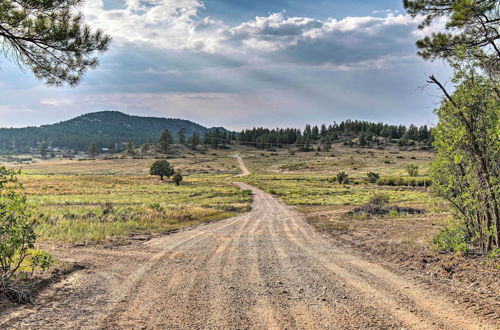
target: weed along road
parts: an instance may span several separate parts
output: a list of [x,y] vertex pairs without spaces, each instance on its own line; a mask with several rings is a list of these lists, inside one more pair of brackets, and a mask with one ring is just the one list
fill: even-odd
[[496,328],[499,324],[491,324],[477,318],[470,312],[426,288],[410,278],[403,277],[334,245],[329,239],[314,231],[301,217],[275,197],[244,183],[237,183],[241,189],[251,189],[254,195],[252,210],[241,216],[197,227],[129,246],[104,248],[94,247],[73,248],[54,252],[58,258],[76,260],[86,268],[76,272],[43,294],[40,303],[1,315],[0,328],[58,328],[95,328],[118,329],[145,328],[178,329],[329,329],[363,328],[460,329]]

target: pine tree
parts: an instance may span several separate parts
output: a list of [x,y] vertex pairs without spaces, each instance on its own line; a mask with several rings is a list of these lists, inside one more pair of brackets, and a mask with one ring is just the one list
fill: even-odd
[[47,157],[48,147],[49,147],[47,142],[43,141],[45,142],[40,143],[38,147],[42,159],[46,159]]
[[196,149],[200,142],[199,139],[198,134],[195,132],[193,132],[191,136],[190,136],[188,141],[190,146],[192,150],[196,150]]
[[87,150],[87,153],[91,159],[95,159],[98,153],[98,149],[95,143],[91,143],[93,144],[90,144]]
[[160,150],[165,153],[169,152],[169,149],[170,147],[173,143],[173,139],[169,129],[165,129],[162,133],[159,139],[159,142]]
[[78,4],[82,1],[68,0],[48,0],[42,1],[22,0],[16,1],[9,0],[0,2],[0,38],[6,54],[20,66],[30,69],[38,79],[44,80],[48,85],[61,85],[65,83],[72,85],[77,84],[87,69],[95,67],[98,63],[95,53],[107,51],[111,38],[99,30],[92,32],[89,26],[84,23],[83,16],[76,11]]
[[186,128],[181,128],[177,133],[177,139],[179,144],[184,145],[186,144],[185,129]]

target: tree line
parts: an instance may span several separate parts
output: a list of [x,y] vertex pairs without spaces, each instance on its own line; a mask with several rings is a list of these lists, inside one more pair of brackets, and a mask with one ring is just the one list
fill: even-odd
[[351,145],[368,146],[385,142],[396,142],[402,146],[413,145],[419,143],[425,145],[431,145],[433,141],[432,133],[432,129],[425,125],[418,127],[412,124],[408,127],[404,125],[390,125],[382,123],[375,123],[364,121],[357,121],[347,120],[340,123],[334,123],[330,125],[312,126],[308,124],[303,130],[292,128],[280,128],[274,129],[260,128],[256,128],[244,130],[239,133],[238,140],[241,144],[255,146],[262,149],[275,147],[295,145],[306,151],[311,148],[311,144],[319,144],[323,145],[324,149],[329,149],[334,142],[344,142]]

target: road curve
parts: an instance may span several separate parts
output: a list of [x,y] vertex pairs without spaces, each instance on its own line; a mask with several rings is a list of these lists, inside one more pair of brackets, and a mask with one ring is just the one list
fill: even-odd
[[235,157],[237,158],[239,164],[240,170],[241,168],[242,173],[238,175],[235,176],[237,177],[242,177],[249,176],[250,174],[250,172],[244,163],[243,159],[242,158],[238,153]]
[[245,183],[237,183],[241,189],[252,189],[254,196],[252,211],[243,215],[152,240],[143,244],[110,249],[100,248],[85,248],[60,251],[60,257],[77,260],[87,265],[87,269],[76,273],[41,297],[40,304],[0,314],[0,328],[59,329],[75,328],[126,329],[134,328],[157,329],[347,329],[351,328],[462,329],[496,328],[500,325],[476,318],[472,312],[462,310],[444,298],[419,285],[411,279],[399,276],[378,265],[334,245],[332,241],[314,231],[301,217],[275,197]]

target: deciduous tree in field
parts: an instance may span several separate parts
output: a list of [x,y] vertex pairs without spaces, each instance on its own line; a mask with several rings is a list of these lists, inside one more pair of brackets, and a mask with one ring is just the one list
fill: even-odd
[[161,181],[162,179],[163,181],[164,177],[171,177],[175,172],[173,166],[166,160],[158,160],[151,165],[150,170],[150,175],[152,175],[159,176]]
[[500,191],[500,145],[499,141],[500,123],[500,99],[496,94],[492,81],[485,77],[473,72],[473,67],[462,71],[457,71],[454,81],[456,89],[454,93],[443,100],[440,108],[436,110],[439,120],[435,133],[436,160],[432,166],[431,173],[434,184],[433,189],[441,196],[448,200],[454,208],[457,218],[461,220],[467,233],[467,238],[471,241],[478,242],[484,254],[495,247],[500,247],[500,232],[499,213]]
[[111,39],[100,30],[93,31],[84,21],[82,15],[76,11],[78,5],[84,1],[80,0],[46,0],[42,1],[24,0],[1,0],[0,5],[0,51],[6,54],[20,66],[30,69],[36,77],[43,80],[50,85],[60,85],[65,84],[76,85],[87,70],[95,67],[98,63],[95,53],[107,51]]

